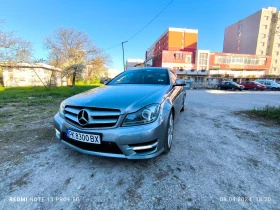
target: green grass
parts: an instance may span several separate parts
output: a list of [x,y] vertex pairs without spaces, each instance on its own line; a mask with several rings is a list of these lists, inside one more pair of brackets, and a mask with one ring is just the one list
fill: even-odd
[[252,114],[256,116],[263,117],[263,118],[275,121],[279,124],[280,124],[280,106],[276,107],[277,106],[265,106],[265,107],[257,109],[255,108],[252,110],[251,111]]
[[38,105],[52,102],[66,98],[71,96],[88,90],[97,87],[101,85],[97,84],[95,85],[86,85],[71,87],[53,87],[52,86],[50,90],[47,90],[43,87],[26,87],[6,88],[0,87],[0,107],[2,107],[8,104],[12,104],[23,103],[27,105],[28,106],[34,105]]

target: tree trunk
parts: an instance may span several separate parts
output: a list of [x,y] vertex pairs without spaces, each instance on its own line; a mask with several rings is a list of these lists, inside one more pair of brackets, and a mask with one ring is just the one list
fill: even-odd
[[72,87],[76,86],[75,85],[76,72],[74,70],[72,82]]

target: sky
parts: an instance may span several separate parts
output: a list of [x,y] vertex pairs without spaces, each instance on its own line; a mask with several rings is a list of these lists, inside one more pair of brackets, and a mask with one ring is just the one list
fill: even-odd
[[[88,34],[98,48],[106,49],[111,48],[105,51],[111,58],[110,68],[121,71],[123,70],[122,50],[121,42],[131,39],[124,46],[125,60],[129,58],[135,58],[144,59],[146,50],[170,27],[179,28],[198,29],[198,49],[216,52],[221,52],[223,48],[224,31],[226,27],[256,12],[262,8],[270,6],[276,7],[280,10],[280,0],[173,0],[170,5],[171,0],[77,0],[0,0],[0,18],[3,22],[0,26],[2,31],[14,31],[17,36],[32,42],[34,51],[34,58],[47,60],[48,56],[48,51],[43,47],[44,39],[60,27],[73,28]],[[133,38],[129,39],[158,15],[161,10],[169,4],[169,6],[150,24],[142,31]],[[113,48],[110,47],[120,45]]]

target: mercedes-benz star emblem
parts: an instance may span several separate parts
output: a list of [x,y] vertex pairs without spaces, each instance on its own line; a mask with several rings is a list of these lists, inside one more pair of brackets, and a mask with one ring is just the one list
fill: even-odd
[[89,120],[89,116],[87,112],[88,111],[82,110],[78,113],[78,120],[79,124],[83,126],[87,125]]

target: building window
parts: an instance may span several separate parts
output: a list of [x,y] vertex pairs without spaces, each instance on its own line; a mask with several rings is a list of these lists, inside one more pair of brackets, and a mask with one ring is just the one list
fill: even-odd
[[199,56],[199,63],[200,69],[202,66],[205,67],[204,71],[205,69],[206,71],[206,65],[207,67],[208,61],[208,53],[200,53]]
[[174,58],[177,59],[183,59],[183,54],[181,53],[174,53]]
[[262,39],[263,38],[266,38],[266,34],[261,34]]
[[264,46],[265,44],[265,42],[260,42],[260,46]]
[[262,29],[267,29],[267,25],[262,25]]
[[263,55],[263,51],[261,49],[259,52],[260,55]]
[[277,60],[275,58],[274,63],[277,64]]
[[255,57],[237,56],[215,56],[215,63],[218,64],[233,64],[256,65],[265,65],[266,61],[266,58],[259,57]]
[[186,63],[190,64],[191,62],[192,56],[190,55],[186,55],[185,58],[185,63]]
[[280,43],[278,43],[276,44],[279,49],[280,47]]
[[275,55],[278,56],[279,54],[278,50],[277,52],[276,50]]
[[238,30],[241,30],[243,27],[242,23],[239,23],[238,28]]
[[269,16],[264,16],[264,20],[268,20]]

